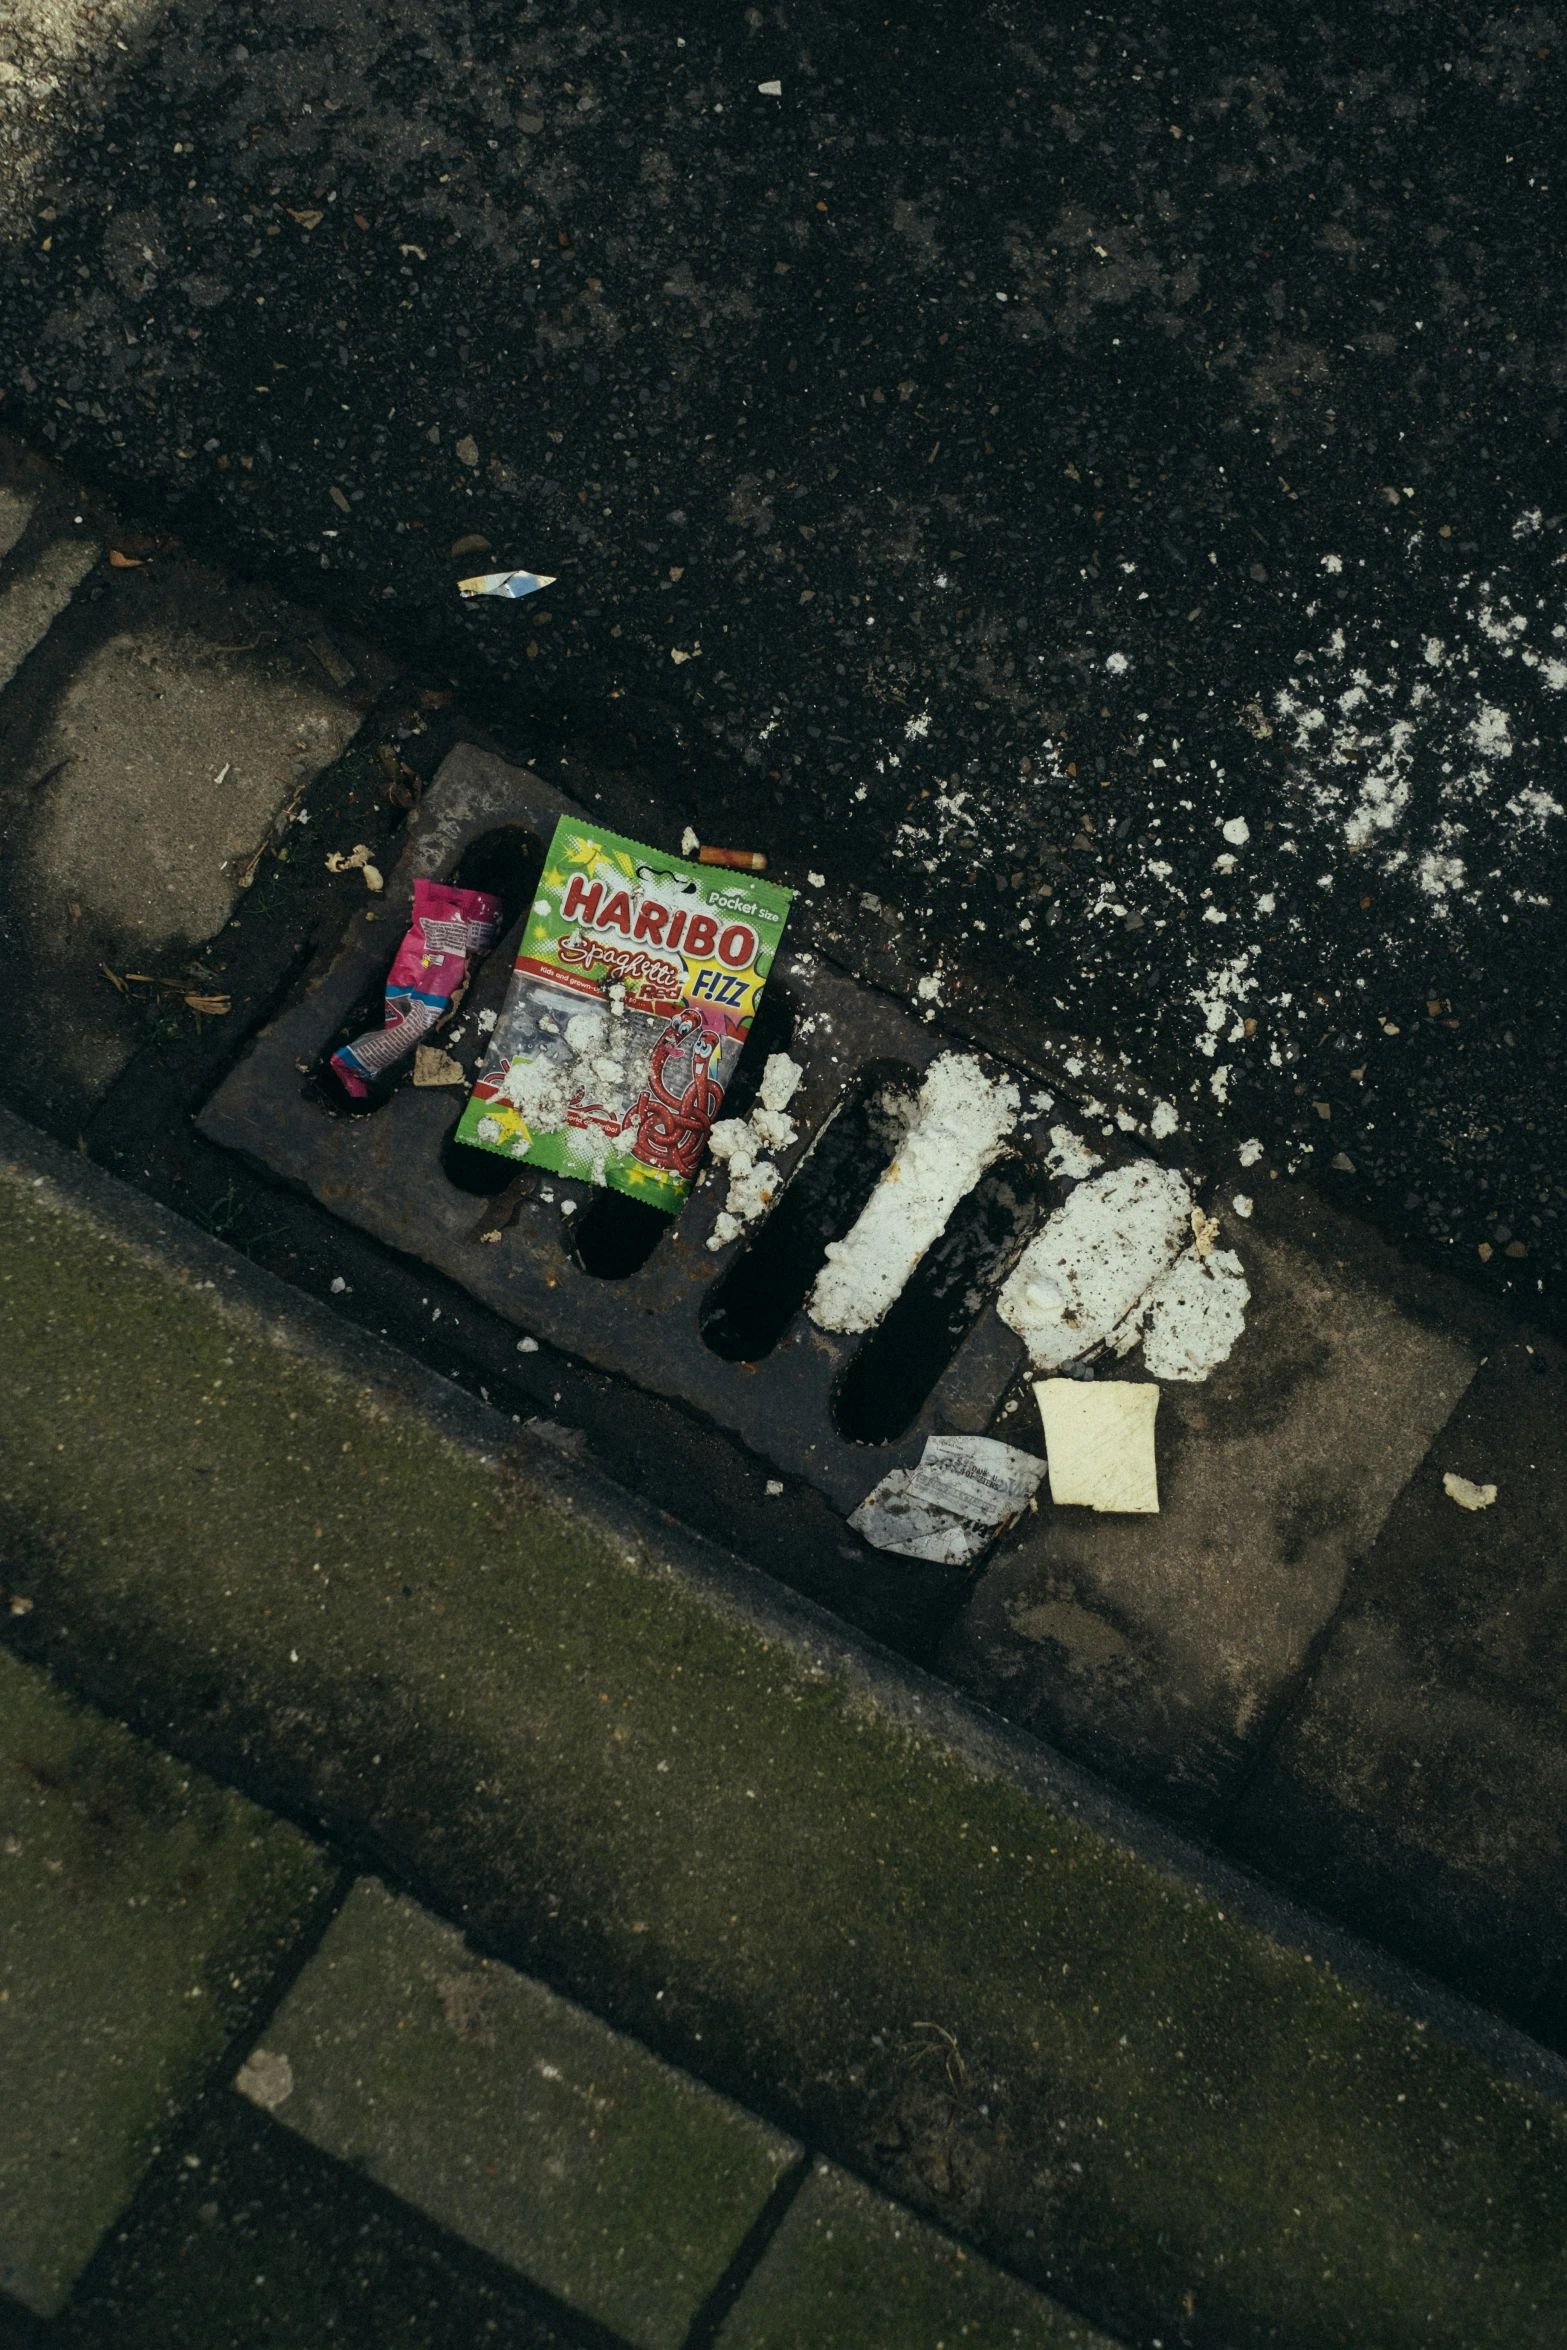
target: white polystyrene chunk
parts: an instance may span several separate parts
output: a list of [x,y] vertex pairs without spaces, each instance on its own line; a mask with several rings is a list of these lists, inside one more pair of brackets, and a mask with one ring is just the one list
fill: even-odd
[[1232,1251],[1213,1250],[1203,1258],[1188,1250],[1158,1281],[1149,1296],[1143,1321],[1143,1360],[1155,1378],[1191,1382],[1205,1380],[1216,1365],[1225,1360],[1242,1332],[1250,1293],[1239,1257]]
[[798,1128],[786,1112],[772,1110],[760,1105],[750,1112],[749,1130],[757,1142],[766,1148],[781,1151],[792,1145],[797,1138]]
[[1190,1240],[1191,1191],[1182,1176],[1149,1160],[1136,1160],[1080,1184],[1043,1226],[999,1294],[1000,1318],[1024,1340],[1035,1368],[1050,1371],[1107,1342]]
[[785,1053],[770,1055],[766,1063],[759,1091],[760,1104],[765,1111],[776,1113],[784,1112],[797,1089],[803,1075],[803,1066]]
[[590,1057],[602,1048],[605,1036],[606,1016],[602,1008],[595,1008],[575,1014],[566,1019],[564,1032],[567,1044],[575,1055]]
[[1015,1123],[1020,1105],[1019,1089],[1010,1081],[989,1079],[974,1057],[948,1052],[933,1063],[922,1084],[904,1140],[854,1226],[842,1241],[829,1245],[809,1303],[810,1318],[822,1329],[855,1334],[875,1327],[899,1295],[921,1257],[942,1232],[952,1212],[996,1156]]
[[771,1203],[778,1187],[779,1177],[776,1165],[761,1159],[741,1173],[731,1161],[731,1177],[726,1209],[728,1213],[742,1221],[750,1221],[761,1215]]
[[708,1147],[713,1158],[721,1162],[735,1163],[742,1160],[749,1166],[754,1157],[750,1128],[745,1121],[735,1118],[716,1121],[709,1132]]
[[1079,1181],[1090,1176],[1095,1168],[1103,1164],[1102,1154],[1094,1152],[1084,1140],[1063,1123],[1050,1128],[1050,1149],[1046,1156],[1046,1162],[1052,1172],[1069,1180]]

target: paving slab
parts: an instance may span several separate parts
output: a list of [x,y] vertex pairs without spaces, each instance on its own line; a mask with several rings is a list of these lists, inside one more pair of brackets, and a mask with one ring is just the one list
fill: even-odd
[[1209,1817],[1240,1784],[1340,1602],[1349,1573],[1472,1379],[1478,1356],[1465,1337],[1414,1313],[1386,1286],[1268,1226],[1260,1210],[1241,1241],[1252,1295],[1243,1336],[1202,1385],[1165,1384],[1156,1426],[1160,1514],[1134,1517],[1055,1507],[1025,1519],[1022,1536],[990,1566],[941,1652],[944,1669],[991,1704],[1189,1815]]
[[[281,2344],[325,2350],[584,2350],[584,2326],[344,2165],[333,2161],[238,2096],[226,2092],[205,2104],[191,2129],[165,2152],[49,2335],[48,2350],[272,2350]],[[593,2328],[589,2350],[607,2350],[606,2339]]]
[[44,2316],[55,2313],[166,2135],[201,2089],[235,2034],[254,2018],[334,1881],[334,1868],[306,1837],[70,1700],[42,1674],[0,1650],[0,2178],[0,2293]]
[[828,2163],[818,2163],[787,2212],[770,2246],[719,2331],[716,2350],[914,2350],[959,2350],[962,2343],[982,2343],[986,2350],[1109,2350],[1109,2338]]
[[469,1953],[461,1935],[371,1879],[360,1879],[235,2085],[277,2119],[644,2350],[676,2350],[782,2177],[801,2157],[799,2146],[534,1981]]
[[[1237,1847],[1325,1906],[1359,1917],[1402,1948],[1447,1948],[1459,1979],[1475,1998],[1506,2008],[1555,2042],[1567,2032],[1567,1728],[1560,1694],[1563,1621],[1567,1605],[1567,1355],[1539,1334],[1494,1346],[1459,1406],[1358,1567],[1315,1674],[1269,1749],[1228,1830]],[[1496,1504],[1480,1513],[1461,1510],[1443,1488],[1447,1472],[1498,1486]]]
[[8,555],[28,525],[33,511],[34,500],[23,492],[0,480],[0,560]]
[[33,757],[39,774],[51,774],[27,860],[34,888],[63,917],[72,898],[87,906],[132,949],[152,954],[205,940],[226,920],[238,895],[240,872],[265,835],[275,811],[343,750],[359,721],[343,696],[301,674],[302,660],[240,660],[215,637],[180,626],[168,606],[189,596],[189,582],[163,577],[145,602],[138,627],[118,632],[83,659]]
[[30,562],[19,563],[14,575],[0,582],[0,691],[9,685],[24,661],[39,645],[104,551],[102,543],[90,534],[78,531],[53,537],[35,551]]
[[1107,2329],[1202,2344],[1378,2342],[1379,2350],[1555,2350],[1567,2328],[1567,2072],[1554,2058],[1177,1838],[1041,1745],[710,1549],[554,1451],[9,1120],[0,1125],[0,1364],[9,1437],[0,1518],[7,1581],[35,1604],[6,1637],[124,1694],[203,1758],[384,1855],[482,1950],[522,1967]]
[[[8,560],[0,559],[0,822],[6,837],[3,972],[13,1003],[8,1072],[43,1109],[79,1126],[142,1041],[142,1007],[117,995],[104,970],[143,970],[222,994],[221,948],[206,979],[184,972],[185,961],[225,928],[255,855],[290,807],[276,845],[311,854],[309,791],[351,739],[376,691],[396,673],[392,658],[356,644],[353,653],[323,637],[318,619],[276,595],[184,557],[172,541],[127,535],[101,500],[81,494],[8,442],[0,442],[0,516],[29,522]],[[101,560],[122,542],[141,550],[128,567]]]

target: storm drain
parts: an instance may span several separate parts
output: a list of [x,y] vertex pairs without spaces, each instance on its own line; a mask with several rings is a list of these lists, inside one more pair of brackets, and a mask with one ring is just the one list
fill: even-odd
[[982,1063],[1016,1085],[1024,1106],[1003,1152],[958,1204],[876,1328],[848,1338],[815,1327],[804,1309],[831,1246],[851,1231],[896,1153],[923,1076],[951,1043],[902,1009],[785,940],[723,1112],[742,1119],[754,1102],[768,1054],[789,1051],[805,1071],[790,1108],[799,1139],[777,1158],[782,1183],[766,1218],[717,1251],[709,1248],[727,1185],[714,1169],[675,1219],[625,1195],[545,1174],[488,1241],[517,1169],[452,1139],[466,1090],[414,1087],[406,1073],[388,1099],[357,1117],[330,1114],[319,1076],[335,1046],[378,1022],[384,978],[420,877],[455,880],[500,894],[507,926],[442,1044],[473,1078],[503,993],[556,819],[583,812],[537,777],[465,745],[450,754],[426,794],[381,899],[350,917],[341,948],[236,1066],[198,1117],[205,1136],[309,1192],[332,1213],[448,1276],[516,1327],[600,1370],[697,1409],[777,1469],[804,1477],[847,1513],[887,1469],[913,1464],[930,1433],[983,1433],[1024,1364],[1023,1345],[996,1315],[995,1294],[1032,1233],[1063,1194],[1047,1163],[1062,1111],[1028,1074]]

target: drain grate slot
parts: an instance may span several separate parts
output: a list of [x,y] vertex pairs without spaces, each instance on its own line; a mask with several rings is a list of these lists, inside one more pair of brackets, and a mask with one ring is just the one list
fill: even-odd
[[624,1281],[644,1267],[671,1227],[669,1213],[615,1190],[596,1191],[587,1207],[573,1221],[567,1244],[568,1253],[584,1273],[599,1280]]
[[448,1182],[462,1193],[477,1197],[495,1197],[515,1180],[520,1170],[515,1162],[497,1154],[459,1141],[456,1137],[456,1128],[462,1114],[460,1108],[441,1141],[439,1154],[441,1170]]
[[448,878],[453,886],[481,890],[501,899],[501,933],[510,931],[535,897],[544,866],[545,846],[537,835],[522,826],[501,826],[483,834],[464,848]]
[[1048,1208],[1053,1187],[1044,1172],[1011,1158],[993,1167],[957,1207],[941,1237],[927,1252],[897,1300],[848,1365],[832,1397],[831,1414],[838,1433],[853,1443],[890,1443],[904,1436]]
[[770,1354],[808,1297],[830,1242],[841,1239],[854,1224],[902,1139],[914,1087],[908,1070],[885,1067],[863,1071],[847,1091],[755,1238],[707,1296],[700,1317],[701,1336],[709,1349],[725,1361],[757,1362]]
[[725,1089],[719,1115],[724,1119],[745,1119],[756,1104],[767,1061],[773,1055],[790,1051],[798,1008],[775,977],[770,979],[732,1075]]
[[[386,1107],[396,1084],[374,1088],[366,1099],[356,1098],[341,1084],[331,1066],[332,1055],[379,1025],[384,1016],[386,980],[394,953],[388,952],[382,969],[367,983],[317,1055],[301,1088],[302,1098],[330,1116],[342,1118],[367,1118]],[[400,1079],[406,1083],[406,1071]]]

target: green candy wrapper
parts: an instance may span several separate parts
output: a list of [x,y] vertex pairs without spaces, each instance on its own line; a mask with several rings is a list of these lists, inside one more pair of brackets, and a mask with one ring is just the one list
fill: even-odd
[[777,951],[794,893],[762,880],[661,855],[642,844],[562,818],[555,831],[488,1056],[457,1128],[458,1141],[560,1174],[605,1184],[673,1213],[687,1196]]

